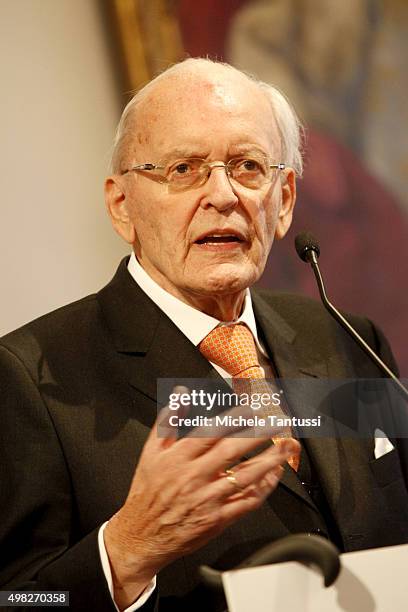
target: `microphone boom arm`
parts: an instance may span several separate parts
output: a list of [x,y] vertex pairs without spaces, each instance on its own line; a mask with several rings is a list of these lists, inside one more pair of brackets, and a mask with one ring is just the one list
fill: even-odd
[[318,263],[316,251],[310,247],[305,254],[305,260],[309,262],[312,268],[318,285],[319,291],[323,304],[326,308],[344,329],[348,333],[357,341],[360,346],[366,353],[376,364],[386,376],[392,379],[402,393],[406,400],[408,400],[408,390],[401,382],[395,374],[378,356],[348,322],[345,318],[330,301],[327,296],[323,280]]

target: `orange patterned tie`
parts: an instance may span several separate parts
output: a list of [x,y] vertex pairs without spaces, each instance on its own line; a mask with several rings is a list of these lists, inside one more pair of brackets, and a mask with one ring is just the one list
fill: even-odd
[[[202,341],[199,346],[201,352],[206,359],[218,365],[231,375],[233,379],[257,379],[257,383],[250,386],[252,391],[272,393],[259,363],[254,339],[252,333],[246,325],[239,323],[231,325],[221,325],[212,330]],[[288,428],[277,437],[272,437],[273,442],[278,445],[283,438],[292,437],[292,431]],[[287,460],[290,466],[297,471],[299,464],[299,455],[293,455]],[[274,406],[272,413],[278,416],[285,416],[284,412],[278,407]],[[233,381],[233,386],[237,391],[240,387]]]

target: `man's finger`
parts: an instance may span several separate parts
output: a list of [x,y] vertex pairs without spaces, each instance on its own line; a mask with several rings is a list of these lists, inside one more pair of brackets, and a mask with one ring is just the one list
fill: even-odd
[[[149,438],[157,441],[162,446],[168,446],[168,441],[166,444],[165,440],[174,442],[177,438],[178,432],[178,428],[172,425],[170,418],[176,414],[174,410],[170,408],[170,404],[168,404],[162,408],[158,415],[155,423],[150,433]],[[173,386],[172,395],[176,395],[189,394],[189,388],[179,385],[174,387]],[[177,414],[184,417],[188,414],[189,409],[189,405],[180,405],[177,410]]]
[[256,457],[238,464],[231,469],[225,470],[223,469],[218,472],[218,477],[214,482],[214,476],[210,484],[203,489],[203,495],[210,495],[217,499],[229,497],[235,493],[245,490],[252,485],[258,485],[269,474],[280,475],[282,470],[280,468],[292,454],[291,446],[290,445],[282,451],[273,446]]

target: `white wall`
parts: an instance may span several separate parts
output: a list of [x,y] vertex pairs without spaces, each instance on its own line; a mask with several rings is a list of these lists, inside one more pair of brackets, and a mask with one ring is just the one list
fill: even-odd
[[128,250],[112,230],[104,208],[103,186],[113,134],[120,111],[119,95],[114,77],[114,69],[97,0],[0,0],[0,73],[1,77],[0,118],[1,151],[0,156],[1,195],[0,204],[0,271],[1,287],[0,310],[0,335],[43,313],[99,289],[112,275],[121,256]]

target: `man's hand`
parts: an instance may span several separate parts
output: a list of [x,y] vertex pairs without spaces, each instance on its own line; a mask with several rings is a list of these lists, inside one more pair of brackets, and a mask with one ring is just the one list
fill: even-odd
[[[104,533],[106,549],[110,560],[115,591],[115,601],[122,609],[131,605],[158,571],[174,560],[199,548],[245,514],[259,507],[265,499],[276,487],[283,471],[282,464],[292,455],[299,452],[299,444],[293,439],[285,439],[278,447],[272,446],[252,458],[235,465],[241,457],[265,442],[268,438],[250,438],[224,437],[220,430],[215,437],[197,437],[197,431],[181,439],[157,437],[157,420],[143,449],[126,501],[123,506],[109,522]],[[168,419],[169,411],[166,407],[159,416],[161,432],[164,420]],[[224,470],[233,465],[233,478],[227,478]]]

